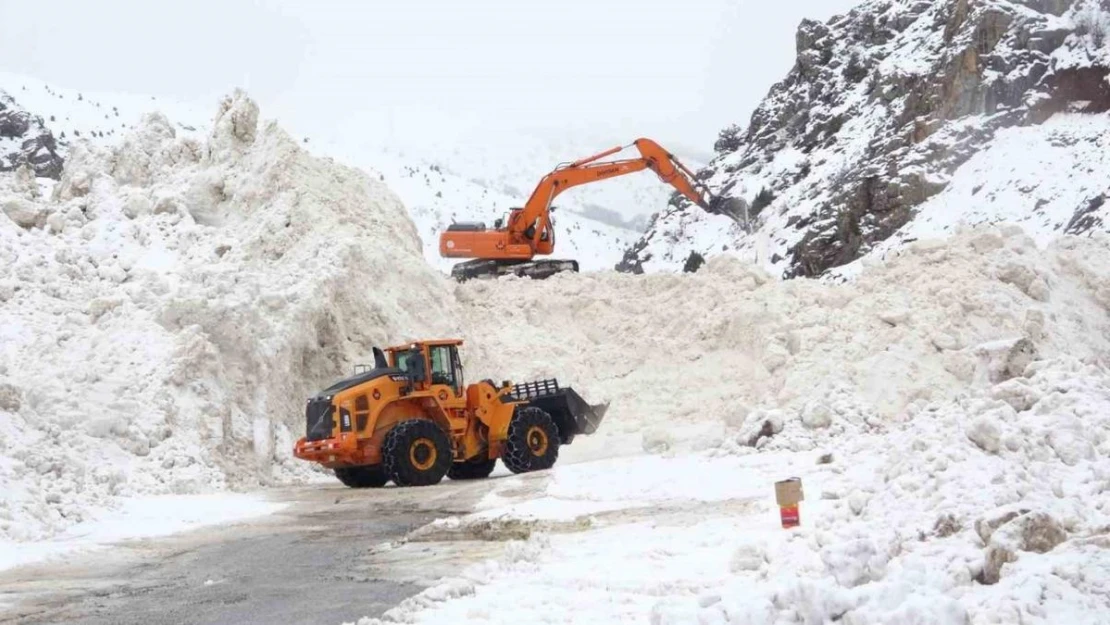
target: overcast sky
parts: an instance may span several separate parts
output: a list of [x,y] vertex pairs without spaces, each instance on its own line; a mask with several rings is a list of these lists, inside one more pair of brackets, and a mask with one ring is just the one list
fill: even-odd
[[573,126],[616,128],[708,152],[719,128],[732,122],[744,122],[760,98],[793,65],[795,28],[802,17],[825,19],[850,8],[858,0],[782,0],[775,2],[744,0],[562,0],[553,3],[524,0],[408,0],[376,1],[302,0],[52,0],[48,2],[0,0],[0,68],[78,89],[148,93],[185,99],[209,98],[241,85],[260,101],[266,117],[278,117],[301,133],[320,133],[345,122],[371,126],[389,123],[398,132],[412,131],[416,124],[446,124],[489,132]]

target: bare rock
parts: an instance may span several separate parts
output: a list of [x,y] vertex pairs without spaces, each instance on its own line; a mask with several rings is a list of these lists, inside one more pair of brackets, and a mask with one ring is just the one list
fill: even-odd
[[22,406],[22,393],[18,387],[8,382],[0,381],[0,411],[4,411],[12,413],[18,412]]
[[965,433],[969,439],[977,445],[982,450],[992,454],[997,454],[1001,448],[1001,443],[1002,431],[1001,426],[997,419],[990,416],[985,415],[977,418],[965,429]]
[[1042,554],[1050,551],[1067,539],[1067,534],[1060,522],[1045,512],[1030,512],[1017,517],[1003,524],[990,535],[990,541],[986,550],[984,566],[980,579],[981,583],[990,584],[996,583],[1001,579],[1003,566],[1018,559],[1020,552],[1026,552]]
[[42,226],[45,221],[45,211],[32,201],[18,197],[12,197],[0,201],[0,211],[19,226],[26,229]]
[[804,426],[809,429],[821,429],[829,427],[832,422],[832,411],[829,407],[826,402],[818,400],[807,403],[801,413],[801,420]]
[[995,384],[1017,377],[1023,376],[1026,369],[1036,358],[1038,354],[1036,347],[1032,341],[1025,337],[1012,338],[976,345],[972,350],[978,359],[977,375],[981,382]]
[[974,526],[977,533],[984,544],[989,544],[991,537],[995,530],[1023,514],[1030,512],[1027,510],[1018,510],[1007,508],[998,510],[976,520]]
[[939,516],[934,524],[933,531],[935,535],[941,538],[949,537],[958,533],[963,530],[963,526],[958,517],[950,513]]
[[7,154],[0,153],[0,172],[14,171],[24,166],[29,166],[36,176],[58,179],[62,173],[64,162],[63,158],[59,155],[57,142],[51,131],[44,124],[44,120],[21,108],[13,97],[0,90],[0,139],[16,140],[19,146],[18,150]]

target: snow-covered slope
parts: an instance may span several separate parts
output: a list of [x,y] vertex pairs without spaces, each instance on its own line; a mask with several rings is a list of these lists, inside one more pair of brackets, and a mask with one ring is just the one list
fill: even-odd
[[[1039,126],[1011,128],[999,131],[995,139],[954,172],[946,189],[920,205],[918,216],[885,240],[875,245],[869,257],[883,257],[912,241],[951,234],[964,224],[1019,223],[1039,244],[1044,245],[1061,234],[1080,235],[1110,229],[1110,206],[1105,205],[1110,184],[1110,115],[1058,114]],[[831,270],[833,275],[849,275],[857,271],[863,260]]]
[[212,118],[213,108],[208,101],[201,104],[143,95],[109,92],[86,92],[58,86],[29,76],[0,72],[0,92],[5,92],[24,109],[39,117],[57,140],[60,152],[65,153],[72,144],[82,138],[100,146],[116,142],[130,130],[135,129],[145,115],[155,112],[163,113],[180,136],[204,137]]
[[[701,173],[730,202],[722,203],[722,214],[710,215],[681,200],[664,210],[628,254],[625,268],[661,269],[678,267],[690,252],[738,254],[786,277],[819,275],[868,254],[894,234],[906,241],[934,227],[995,220],[995,215],[1021,221],[1039,240],[1072,226],[1072,233],[1107,229],[1102,201],[1110,164],[1090,142],[1097,140],[1110,104],[1110,88],[1106,84],[1110,14],[1097,0],[942,0],[867,0],[855,9],[824,24],[804,21],[797,32],[798,62],[788,76],[771,90],[746,127],[722,130],[715,160]],[[1020,176],[1017,192],[998,193]]]

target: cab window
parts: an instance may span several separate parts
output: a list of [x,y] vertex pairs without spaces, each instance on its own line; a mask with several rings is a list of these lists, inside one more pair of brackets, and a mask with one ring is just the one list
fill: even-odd
[[452,346],[436,346],[431,349],[431,380],[432,384],[440,384],[453,386],[458,393],[458,387],[455,366],[454,351]]
[[423,355],[418,349],[398,353],[396,357],[397,363],[397,368],[406,373],[411,373],[423,367],[421,362]]

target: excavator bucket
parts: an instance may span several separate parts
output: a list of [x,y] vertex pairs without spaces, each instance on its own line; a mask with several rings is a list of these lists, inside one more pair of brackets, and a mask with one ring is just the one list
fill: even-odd
[[560,387],[556,379],[548,379],[514,385],[512,393],[512,398],[543,410],[553,417],[559,430],[563,445],[570,443],[576,435],[582,434],[587,435],[595,433],[609,407],[609,402],[591,405],[571,387]]

